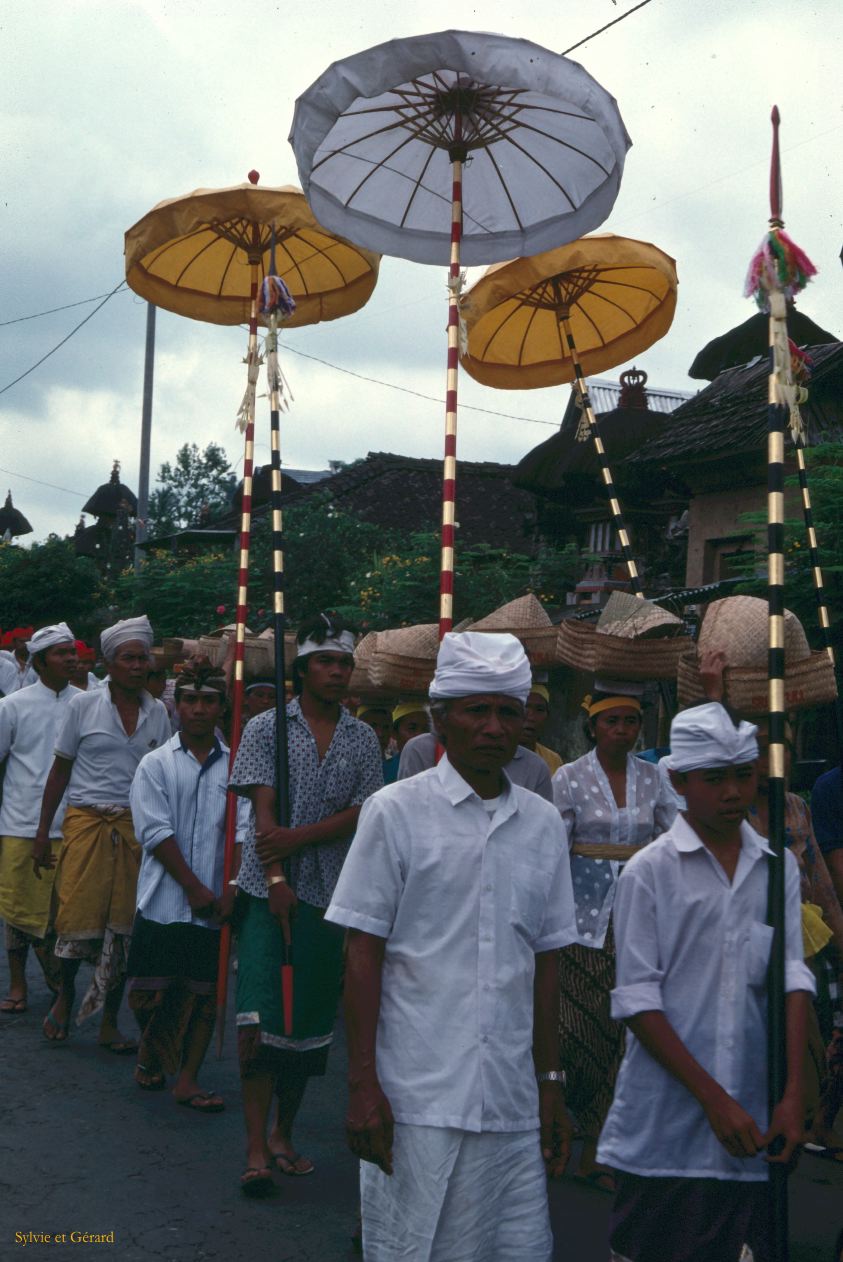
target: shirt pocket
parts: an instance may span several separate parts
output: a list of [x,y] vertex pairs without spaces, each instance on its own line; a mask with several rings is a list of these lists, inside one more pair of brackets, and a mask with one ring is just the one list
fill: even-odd
[[538,937],[545,919],[545,911],[548,891],[551,884],[551,875],[531,866],[519,863],[513,863],[511,869],[510,912],[510,921],[513,927],[531,943]]
[[773,927],[759,922],[751,923],[747,946],[747,978],[750,986],[762,988],[766,983],[774,930]]

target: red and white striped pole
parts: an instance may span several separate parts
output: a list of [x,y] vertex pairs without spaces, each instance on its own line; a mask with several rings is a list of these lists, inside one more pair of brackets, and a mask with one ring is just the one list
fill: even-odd
[[460,315],[459,307],[460,259],[463,215],[462,202],[462,172],[466,154],[462,139],[462,118],[457,109],[454,124],[454,142],[450,150],[452,166],[452,201],[447,340],[446,419],[443,476],[439,622],[439,640],[453,627],[453,605],[455,550],[456,451],[457,425]]
[[[252,230],[249,333],[247,361],[250,400],[247,406],[246,420],[236,607],[236,630],[230,738],[230,769],[233,765],[241,735],[244,691],[245,637],[248,606],[248,575],[250,550],[254,455],[255,409],[253,384],[256,380],[258,365],[258,294],[260,278],[261,244],[259,227],[255,223]],[[221,927],[220,952],[217,981],[217,1055],[221,1057],[224,1037],[231,931],[229,923]],[[237,819],[237,796],[229,789],[226,808],[224,856],[224,890],[232,877]]]

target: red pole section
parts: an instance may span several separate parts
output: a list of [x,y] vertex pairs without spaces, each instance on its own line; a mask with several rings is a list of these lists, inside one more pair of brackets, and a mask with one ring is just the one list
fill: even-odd
[[[443,474],[439,630],[439,640],[453,627],[456,460],[459,352],[459,300],[460,252],[462,232],[462,158],[452,156],[452,215],[447,337],[448,341],[447,360],[445,444]],[[456,114],[455,135],[459,143],[461,136],[461,119]]]

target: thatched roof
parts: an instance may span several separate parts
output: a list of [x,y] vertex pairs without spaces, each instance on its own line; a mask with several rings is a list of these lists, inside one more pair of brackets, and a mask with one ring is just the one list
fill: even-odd
[[[717,459],[746,452],[765,451],[768,412],[767,397],[768,362],[765,355],[759,361],[723,372],[708,386],[674,412],[660,433],[626,459],[628,466],[655,465]],[[808,400],[800,409],[806,426],[809,444],[843,439],[843,343],[835,342],[811,348],[809,352],[812,368]]]
[[[691,378],[712,381],[725,370],[747,364],[757,356],[766,356],[769,342],[769,317],[759,311],[739,325],[709,342],[696,356],[688,372]],[[799,348],[808,348],[837,341],[833,334],[823,329],[789,302],[787,316],[789,337]]]

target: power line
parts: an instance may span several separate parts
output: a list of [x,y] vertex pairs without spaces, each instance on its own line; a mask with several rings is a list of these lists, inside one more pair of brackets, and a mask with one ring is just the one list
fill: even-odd
[[70,331],[66,336],[29,368],[0,389],[0,395],[25,378],[50,357],[59,349],[95,315],[125,282],[121,279],[117,286],[104,297],[101,302]]
[[95,296],[21,317],[14,318],[9,320],[0,321],[0,327],[7,327],[7,326],[31,320],[47,315],[70,309],[112,296],[111,294],[101,294]]
[[[283,350],[315,362],[369,383],[375,384],[417,397],[417,398],[445,406],[445,400],[390,382],[363,374],[294,348],[285,343]],[[560,423],[509,414],[460,402],[460,410],[471,410],[500,418],[546,425],[558,429]]]
[[0,467],[0,472],[5,473],[11,476],[39,485],[77,496],[80,498],[86,498],[85,494],[60,486],[21,474],[15,471]]
[[626,12],[583,39],[563,51],[562,55],[564,56],[573,51],[605,31],[624,20],[637,10],[644,7],[652,0],[639,0],[641,1]]

